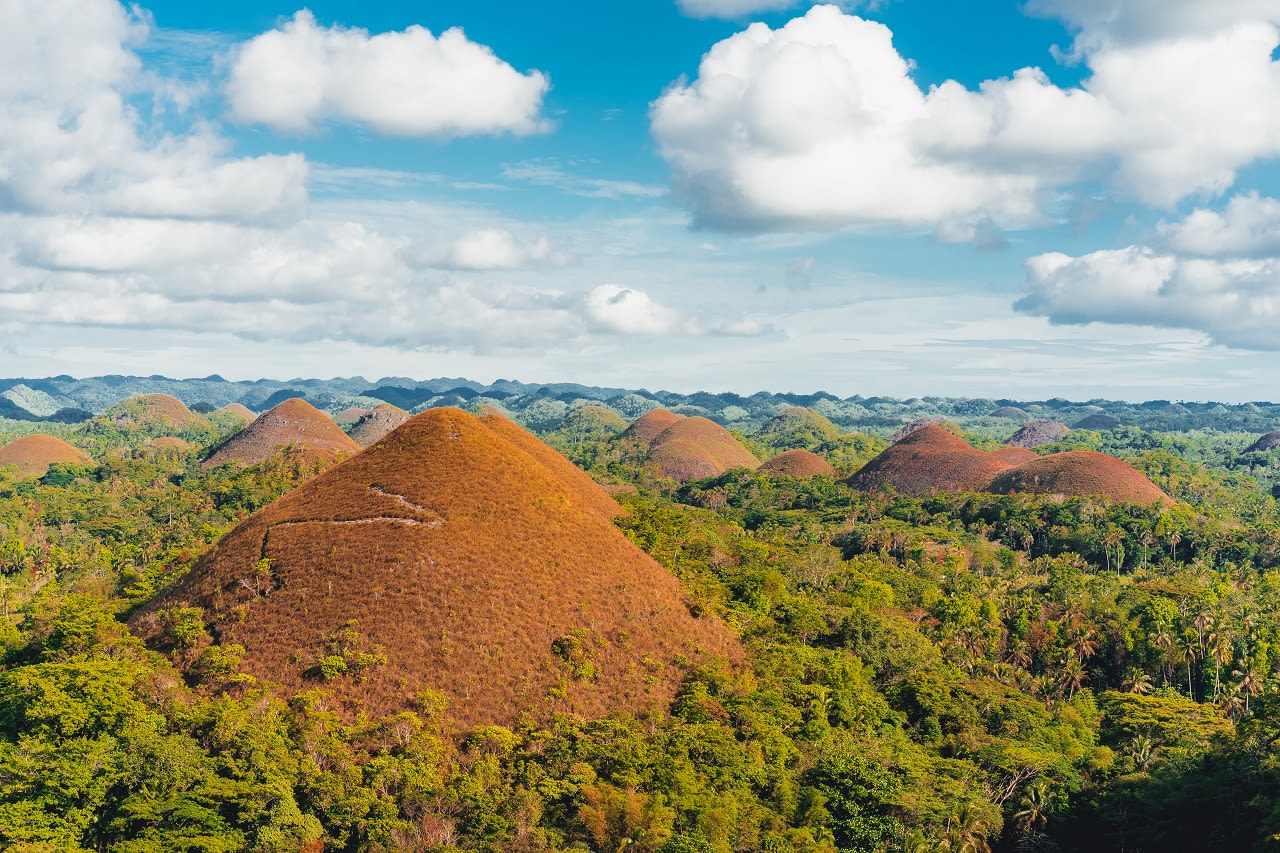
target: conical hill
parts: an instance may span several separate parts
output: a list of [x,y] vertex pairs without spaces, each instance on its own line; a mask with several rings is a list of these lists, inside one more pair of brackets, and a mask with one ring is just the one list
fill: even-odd
[[604,493],[588,478],[567,476],[567,459],[550,465],[550,449],[534,450],[535,437],[501,418],[481,419],[456,409],[433,409],[415,417],[381,441],[289,493],[235,528],[178,583],[133,620],[137,630],[154,638],[159,632],[157,613],[172,605],[199,605],[219,642],[244,645],[244,669],[290,693],[323,687],[338,706],[381,714],[409,706],[426,689],[442,690],[449,698],[448,716],[458,725],[513,724],[526,713],[542,721],[561,711],[595,716],[670,703],[688,661],[741,657],[739,645],[722,622],[694,616],[676,579],[626,539],[603,515]]
[[360,451],[360,446],[343,432],[329,416],[299,398],[291,398],[264,412],[242,430],[217,447],[203,463],[206,468],[228,463],[251,465],[265,461],[279,448],[294,445],[300,446],[308,452],[331,459],[341,454],[354,454]]
[[385,403],[379,405],[363,414],[353,425],[348,434],[359,446],[366,447],[381,439],[408,420],[412,415],[399,408]]
[[876,491],[885,487],[891,487],[902,494],[920,496],[936,492],[978,491],[986,488],[996,475],[1010,468],[1010,464],[991,454],[980,451],[938,424],[927,424],[917,429],[884,451],[846,481],[853,488],[865,491]]
[[835,470],[822,457],[808,450],[802,449],[792,449],[784,452],[766,461],[760,466],[760,470],[791,477],[807,478],[822,475],[835,476]]
[[621,435],[622,440],[642,445],[646,447],[650,445],[656,437],[669,427],[682,420],[685,416],[674,413],[664,408],[655,408],[636,419]]
[[[744,467],[755,470],[761,462],[725,428],[704,417],[682,417],[655,437],[650,446],[650,458],[664,475],[682,482],[692,479],[719,474],[734,468]],[[702,473],[703,468],[713,468],[710,473]]]
[[0,468],[12,465],[16,466],[20,477],[40,477],[47,473],[49,466],[56,463],[92,465],[94,461],[88,454],[57,437],[43,434],[33,434],[18,438],[0,448]]
[[1001,474],[990,484],[990,490],[999,493],[1025,492],[1074,496],[1101,496],[1117,501],[1145,504],[1172,503],[1170,497],[1138,470],[1117,458],[1097,452],[1080,450],[1043,456]]

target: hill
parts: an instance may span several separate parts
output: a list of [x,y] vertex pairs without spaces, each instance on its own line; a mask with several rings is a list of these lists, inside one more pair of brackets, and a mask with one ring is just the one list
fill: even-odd
[[1069,429],[1061,423],[1040,420],[1026,423],[1004,442],[1009,447],[1033,448],[1059,441],[1067,436]]
[[916,430],[881,453],[845,482],[852,488],[863,491],[875,491],[888,486],[903,494],[920,496],[936,492],[959,491],[978,491],[986,488],[995,476],[1011,467],[1007,462],[975,448],[940,425],[928,424]]
[[42,477],[48,470],[49,466],[56,463],[93,465],[93,460],[88,454],[57,437],[41,434],[32,434],[16,439],[0,448],[0,468],[12,465],[16,466],[21,477]]
[[613,502],[585,476],[569,477],[567,459],[549,465],[555,454],[518,426],[500,418],[484,420],[455,409],[434,409],[415,417],[378,443],[284,496],[234,529],[173,588],[134,618],[135,629],[156,641],[161,611],[174,604],[201,606],[220,643],[245,646],[244,667],[251,674],[281,686],[286,694],[322,686],[352,713],[357,706],[373,714],[407,708],[424,689],[439,689],[450,698],[448,716],[458,725],[514,724],[525,712],[542,721],[561,711],[597,716],[670,703],[686,669],[681,661],[742,655],[736,641],[720,621],[694,617],[676,579],[631,543],[605,518],[601,508]]
[[1000,474],[990,484],[989,491],[1003,494],[1023,492],[1072,496],[1101,496],[1117,501],[1143,504],[1172,503],[1171,499],[1142,473],[1115,457],[1092,451],[1079,450],[1043,456]]
[[1262,436],[1246,448],[1243,452],[1248,453],[1264,452],[1270,450],[1280,447],[1280,430],[1276,430],[1268,433]]
[[221,407],[220,411],[243,418],[245,423],[249,423],[256,419],[257,414],[247,407],[240,403],[232,403]]
[[629,442],[648,447],[658,435],[676,423],[684,419],[684,416],[676,414],[665,408],[654,408],[637,419],[620,435],[623,441]]
[[352,426],[348,434],[359,446],[366,447],[381,439],[407,421],[412,416],[403,410],[389,404],[380,404],[360,417]]
[[[759,467],[760,461],[731,434],[726,429],[704,417],[693,416],[679,419],[656,436],[650,445],[649,459],[655,464],[663,475],[681,482],[706,476],[713,476],[735,468],[743,467],[753,469]],[[700,473],[709,469],[714,469],[711,474]]]
[[823,415],[803,407],[791,407],[773,417],[755,434],[756,438],[772,447],[784,450],[804,448],[810,450],[840,441],[843,434],[839,427]]
[[1030,416],[1026,411],[1020,408],[1012,406],[1003,406],[996,409],[990,413],[990,417],[1022,421],[1028,420]]
[[1040,456],[1032,450],[1024,447],[1016,446],[1006,446],[990,452],[990,455],[1010,465],[1015,466],[1037,459]]
[[106,410],[101,416],[118,427],[128,427],[153,432],[168,430],[179,432],[196,429],[206,429],[210,426],[207,419],[189,409],[181,400],[166,394],[144,394],[128,398]]
[[1114,428],[1120,425],[1121,421],[1117,418],[1113,416],[1101,413],[1095,413],[1089,415],[1075,423],[1072,429],[1093,430],[1105,430]]
[[256,464],[267,459],[279,448],[292,445],[298,445],[320,456],[331,458],[343,453],[354,454],[360,451],[360,446],[343,432],[332,419],[301,399],[292,398],[263,413],[242,430],[217,447],[202,464],[207,468],[229,463],[248,465]]
[[806,478],[821,475],[835,476],[835,470],[823,458],[808,450],[802,449],[792,449],[784,452],[768,460],[761,465],[759,470],[786,476]]

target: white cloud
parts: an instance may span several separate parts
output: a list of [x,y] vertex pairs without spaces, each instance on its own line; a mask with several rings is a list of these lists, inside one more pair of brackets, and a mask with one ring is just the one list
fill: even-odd
[[127,98],[149,83],[132,48],[147,36],[146,25],[112,0],[5,0],[0,38],[0,207],[43,213],[65,212],[215,219],[256,223],[293,221],[303,215],[307,204],[305,159],[298,155],[227,159],[227,144],[206,127],[180,134],[154,127],[141,128],[141,119]]
[[688,324],[686,319],[678,312],[654,301],[645,291],[623,287],[615,284],[604,284],[594,288],[586,297],[585,302],[588,319],[599,329],[626,335],[667,335],[676,333]]
[[415,257],[416,261],[425,265],[446,269],[484,271],[521,269],[530,267],[565,266],[573,261],[572,255],[555,247],[545,235],[525,240],[505,228],[482,228],[464,233],[446,244],[429,248]]
[[672,168],[674,189],[702,225],[729,229],[822,228],[881,222],[938,228],[955,235],[986,220],[996,229],[1042,222],[1047,199],[1072,182],[1101,176],[1123,193],[1154,205],[1169,205],[1191,193],[1226,191],[1241,166],[1280,153],[1280,66],[1270,58],[1280,39],[1276,26],[1259,19],[1132,44],[1106,44],[1086,56],[1091,73],[1080,88],[1058,88],[1039,69],[1024,69],[971,90],[952,80],[924,93],[911,78],[911,64],[896,51],[887,27],[843,13],[834,6],[818,6],[775,31],[759,23],[715,45],[703,58],[695,81],[676,83],[651,106],[651,126],[660,151]]
[[1037,256],[1026,261],[1028,294],[1016,304],[1018,310],[1065,324],[1105,323],[1150,326],[1195,330],[1224,345],[1249,349],[1272,350],[1280,349],[1280,260],[1274,258],[1257,260],[1182,258],[1137,245],[1123,249],[1100,251],[1078,257],[1055,253]]
[[1029,14],[1061,19],[1080,33],[1075,47],[1078,54],[1095,50],[1104,45],[1131,43],[1216,31],[1241,23],[1256,22],[1280,23],[1280,8],[1274,0],[1030,0],[1025,7]]
[[1161,236],[1178,252],[1195,255],[1237,257],[1280,256],[1280,200],[1251,193],[1233,197],[1222,212],[1202,208],[1194,211],[1183,221],[1176,223],[1160,223],[1158,229]]
[[403,31],[372,34],[358,28],[320,27],[310,11],[302,10],[278,28],[255,37],[236,50],[226,90],[236,117],[245,122],[263,124],[279,130],[304,131],[325,120],[352,121],[389,135],[447,137],[510,132],[519,135],[549,131],[550,123],[541,116],[542,101],[551,83],[539,70],[522,74],[495,55],[490,48],[471,41],[456,27],[436,36],[424,27],[412,26]]

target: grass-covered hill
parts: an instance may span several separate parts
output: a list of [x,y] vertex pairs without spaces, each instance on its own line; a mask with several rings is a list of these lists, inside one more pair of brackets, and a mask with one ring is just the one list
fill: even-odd
[[[29,476],[0,465],[0,850],[646,851],[652,853],[977,851],[1266,850],[1280,831],[1280,582],[1280,509],[1272,492],[1280,448],[1245,450],[1264,432],[1134,425],[1078,430],[1033,451],[1002,447],[1025,419],[1074,424],[1094,412],[1019,402],[1026,418],[946,401],[857,401],[886,422],[857,421],[835,398],[661,396],[458,382],[437,390],[395,379],[392,405],[431,410],[336,465],[284,443],[241,465],[200,464],[247,420],[160,386],[207,422],[181,427],[101,414],[82,424],[0,419],[0,442],[38,431],[89,454]],[[910,419],[947,418],[906,447],[944,431],[941,448],[1027,474],[1009,488],[852,488],[845,482],[894,448],[885,440]],[[648,454],[655,437],[692,419],[742,462],[684,484],[661,474]],[[1071,462],[1097,453],[1170,499],[1098,495]],[[345,408],[372,409],[376,389],[353,383],[338,390]],[[448,395],[482,416],[430,405]],[[285,389],[261,386],[254,407]],[[314,404],[320,386],[296,383]]]

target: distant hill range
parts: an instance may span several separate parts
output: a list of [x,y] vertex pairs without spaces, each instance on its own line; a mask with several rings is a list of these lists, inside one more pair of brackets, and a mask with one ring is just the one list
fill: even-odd
[[1257,402],[1237,404],[1155,401],[1139,403],[1105,400],[1073,401],[1057,398],[1036,401],[1005,399],[929,397],[906,399],[856,396],[841,398],[829,393],[682,393],[558,383],[536,384],[503,379],[487,384],[461,378],[412,379],[403,377],[229,381],[216,375],[195,379],[111,375],[79,379],[65,376],[0,379],[0,418],[79,423],[135,395],[170,395],[200,413],[237,403],[259,414],[290,398],[300,398],[332,416],[350,409],[371,409],[384,403],[412,413],[448,406],[504,412],[534,430],[555,429],[585,406],[607,407],[629,422],[655,407],[752,433],[792,407],[807,407],[840,427],[882,436],[892,435],[908,423],[949,420],[967,427],[987,423],[998,428],[1017,421],[1069,424],[1076,430],[1122,429],[1128,427],[1174,432],[1201,429],[1266,433],[1280,428],[1280,403]]

